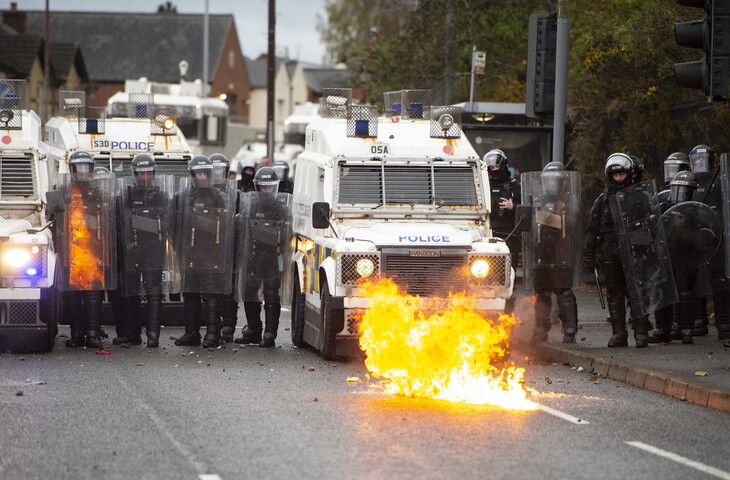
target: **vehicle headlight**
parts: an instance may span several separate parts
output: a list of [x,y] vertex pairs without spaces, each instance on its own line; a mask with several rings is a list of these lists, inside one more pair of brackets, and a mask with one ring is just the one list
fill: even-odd
[[471,273],[474,277],[482,279],[487,277],[489,270],[489,264],[486,260],[482,259],[477,259],[472,263],[471,268]]
[[372,259],[368,258],[362,258],[356,261],[355,267],[356,271],[360,277],[367,278],[373,275],[375,271],[375,265]]
[[6,277],[23,278],[32,278],[46,275],[47,263],[47,246],[43,245],[5,245],[2,249],[2,253],[0,257],[2,275]]

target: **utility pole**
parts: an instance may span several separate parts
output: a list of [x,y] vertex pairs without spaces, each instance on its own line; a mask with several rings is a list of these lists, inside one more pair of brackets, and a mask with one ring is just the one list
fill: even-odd
[[275,68],[276,64],[275,39],[275,0],[269,0],[268,25],[268,47],[267,70],[267,155],[271,164],[273,164],[274,144],[274,127],[275,85]]
[[570,19],[567,13],[566,0],[559,0],[558,4],[557,27],[555,78],[554,114],[553,121],[553,145],[552,160],[559,162],[564,163],[565,126],[567,106],[568,53],[569,55],[570,29]]
[[42,124],[44,125],[50,113],[50,97],[51,93],[50,88],[50,47],[49,18],[50,14],[49,9],[49,0],[45,0],[44,28],[44,56],[43,61],[44,65],[43,70],[43,88],[41,89],[39,101],[39,111]]
[[204,24],[203,27],[203,87],[204,91],[202,92],[203,96],[208,96],[207,88],[208,90],[209,74],[208,67],[209,59],[208,61],[209,51],[209,0],[205,0]]

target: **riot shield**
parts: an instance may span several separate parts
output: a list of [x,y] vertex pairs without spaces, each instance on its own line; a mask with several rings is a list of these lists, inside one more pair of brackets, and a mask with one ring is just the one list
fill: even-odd
[[665,232],[672,263],[675,268],[688,269],[694,269],[703,265],[713,257],[719,246],[722,238],[722,221],[717,213],[708,205],[694,201],[686,201],[673,206],[662,215],[663,227]]
[[174,183],[174,177],[167,175],[156,175],[151,185],[137,185],[134,177],[126,177],[119,180],[119,211],[122,218],[119,219],[119,242],[122,258],[120,264],[122,271],[120,276],[122,283],[120,287],[122,295],[128,296],[179,292],[179,277],[173,246],[172,195]]
[[84,174],[62,174],[59,183],[63,199],[64,211],[58,214],[56,224],[59,260],[58,289],[63,290],[112,290],[116,288],[116,252],[114,196],[115,190],[114,177],[93,179]]
[[221,294],[231,293],[233,268],[233,237],[236,191],[232,181],[226,188],[208,187],[197,187],[192,178],[182,178],[175,202],[178,227],[176,246],[177,253],[180,257],[181,291],[186,292]]
[[523,281],[527,288],[541,289],[574,288],[581,286],[581,264],[578,260],[581,252],[580,239],[580,176],[578,172],[562,171],[551,172],[526,172],[520,176],[523,204],[530,204],[532,208],[532,224],[530,230],[522,234],[523,250]]
[[654,180],[637,183],[609,197],[611,212],[618,232],[621,261],[632,311],[644,315],[670,304],[677,303],[678,297],[672,271],[668,246],[663,228]]
[[722,202],[721,206],[723,227],[724,234],[723,238],[724,244],[722,247],[724,252],[725,268],[725,276],[730,278],[730,178],[728,170],[728,155],[724,153],[720,155],[720,182]]
[[273,302],[278,295],[280,303],[285,304],[291,300],[291,264],[292,252],[291,243],[292,235],[291,212],[292,194],[280,193],[276,195],[259,192],[241,193],[239,208],[240,217],[239,244],[237,248],[238,256],[237,301]]

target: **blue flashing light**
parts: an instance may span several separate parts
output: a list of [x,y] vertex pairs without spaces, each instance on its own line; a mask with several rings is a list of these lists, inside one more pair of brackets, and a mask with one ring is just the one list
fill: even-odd
[[86,119],[86,133],[98,133],[98,120],[96,119]]
[[143,104],[138,104],[136,105],[135,106],[135,117],[140,118],[145,118],[148,116],[147,113],[147,105]]
[[421,103],[414,102],[410,104],[410,117],[413,118],[423,118],[423,104]]
[[399,103],[393,103],[392,107],[393,109],[393,113],[396,115],[400,115],[401,113],[401,104]]
[[359,137],[363,137],[368,136],[369,132],[369,121],[366,119],[355,119],[355,135]]
[[32,267],[30,267],[26,270],[26,274],[30,276],[34,276],[38,273],[36,268]]

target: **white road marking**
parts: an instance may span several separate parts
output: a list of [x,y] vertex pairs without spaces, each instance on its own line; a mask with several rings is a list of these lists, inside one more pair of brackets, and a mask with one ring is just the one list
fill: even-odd
[[217,474],[212,475],[201,473],[208,470],[204,464],[196,460],[194,454],[182,443],[173,437],[171,433],[166,427],[163,421],[152,407],[145,403],[141,397],[135,393],[121,377],[117,376],[118,382],[127,390],[128,398],[132,399],[143,409],[144,409],[157,428],[171,441],[173,445],[191,464],[199,475],[200,480],[220,480]]
[[658,448],[641,442],[631,441],[626,441],[625,443],[632,446],[679,463],[724,480],[730,480],[730,473],[687,458],[671,452],[663,450]]
[[567,421],[576,424],[581,425],[585,425],[591,423],[575,416],[570,415],[558,410],[539,404],[537,404],[539,409],[545,412]]

